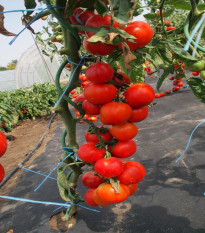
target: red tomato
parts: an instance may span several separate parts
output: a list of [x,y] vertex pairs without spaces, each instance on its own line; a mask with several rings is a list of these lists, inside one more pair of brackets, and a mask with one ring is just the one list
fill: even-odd
[[149,84],[143,83],[135,83],[128,88],[124,94],[124,95],[127,100],[127,104],[131,105],[132,107],[137,108],[145,106],[150,104],[153,100],[155,96],[155,94],[154,90]]
[[157,93],[156,95],[155,93],[155,98],[160,98],[161,97],[159,93]]
[[165,95],[164,92],[161,92],[160,95],[160,97],[163,97]]
[[170,94],[171,92],[171,90],[169,89],[165,91],[167,93],[165,94]]
[[107,103],[113,100],[115,97],[117,93],[117,89],[114,85],[110,84],[101,84],[91,83],[87,85],[86,86],[84,90],[84,94],[86,99],[91,103],[98,105],[102,105]]
[[116,49],[116,45],[108,44],[103,43],[99,41],[96,43],[91,43],[87,41],[88,37],[85,37],[83,41],[83,46],[85,50],[89,53],[94,55],[105,56],[110,54]]
[[95,15],[93,12],[89,11],[85,11],[81,12],[78,16],[78,18],[83,24],[84,26],[88,20],[93,16]]
[[[86,21],[86,26],[90,27],[94,27],[105,26],[110,26],[111,21],[111,17],[108,15],[106,15],[103,17],[99,15],[95,15],[88,19],[87,23]],[[96,33],[89,32],[86,32],[86,34],[90,37]],[[119,26],[116,22],[113,22],[113,27],[115,28]],[[110,27],[106,27],[108,28]]]
[[117,139],[121,141],[127,141],[133,138],[137,135],[138,131],[138,129],[136,125],[131,123],[123,123],[125,124],[113,125],[112,126],[109,131],[110,131],[111,135]]
[[145,176],[145,170],[144,166],[140,163],[135,161],[129,161],[125,163],[124,164],[123,171],[117,178],[120,182],[121,183],[127,185],[137,183],[141,181]]
[[137,191],[138,185],[136,182],[135,184],[131,184],[127,185],[129,187],[130,191],[130,197],[132,195]]
[[133,109],[133,110],[132,114],[128,121],[131,122],[139,122],[145,120],[149,113],[149,110],[147,106],[142,106],[144,107]]
[[93,192],[93,200],[100,206],[104,207],[110,205],[111,203],[106,202],[100,199],[98,195],[97,194],[97,190],[96,188]]
[[91,65],[86,69],[85,74],[88,80],[94,83],[102,84],[107,82],[112,79],[113,75],[113,70],[111,66],[105,63],[101,62],[97,62],[97,63]]
[[[112,139],[112,135],[109,133],[109,129],[104,127],[97,127],[99,128],[98,131],[98,132],[103,140],[108,141],[110,141]],[[87,131],[86,130],[85,137],[86,141],[89,142],[95,142],[95,143],[99,142],[99,140],[96,134],[92,134]]]
[[88,143],[83,144],[79,147],[78,151],[78,155],[81,160],[87,163],[93,164],[99,159],[103,157],[105,153],[105,150],[103,148],[99,149],[95,147],[96,143],[92,142],[88,142]]
[[116,191],[112,186],[111,184],[106,183],[102,183],[101,186],[100,184],[96,190],[96,192],[100,199],[105,202],[110,203],[117,203],[121,202],[125,200],[129,197],[130,193],[129,187],[123,184],[119,184],[119,190],[117,193]]
[[102,182],[103,184],[103,179],[94,173],[94,172],[91,171],[89,172],[84,173],[82,177],[82,181],[83,185],[89,188],[97,188]]
[[106,178],[108,178],[115,177],[120,175],[123,169],[123,163],[120,159],[113,157],[109,157],[111,158],[102,158],[97,160],[94,165],[94,170],[100,175]]
[[122,124],[124,123],[131,117],[132,113],[132,109],[128,104],[119,102],[111,102],[102,106],[100,110],[100,121],[104,124],[110,125],[115,124]]
[[89,102],[90,101],[84,100],[82,104],[82,107],[86,114],[91,115],[98,115],[100,112],[100,108],[99,106]]
[[128,41],[126,42],[131,50],[135,50],[143,47],[149,43],[152,39],[153,35],[153,30],[151,26],[147,23],[142,21],[135,21],[131,23],[125,28],[125,30],[128,34],[132,35],[137,38],[132,40],[136,43],[128,42]]
[[183,82],[178,82],[177,86],[182,87],[184,85]]
[[85,99],[85,98],[84,94],[81,94],[75,98],[74,101],[74,102],[78,104],[79,103],[83,102]]
[[170,27],[166,27],[166,31],[176,30],[175,29],[177,28],[173,26],[168,26]]
[[7,149],[7,141],[6,137],[2,131],[0,131],[0,157],[4,155]]
[[126,74],[122,72],[117,71],[117,73],[116,71],[112,79],[114,81],[118,84],[120,85],[124,83],[129,84],[131,83],[130,77]]
[[129,141],[119,141],[114,145],[108,146],[108,150],[111,152],[112,156],[114,156],[120,158],[127,158],[131,156],[136,152],[137,148],[137,147],[136,143],[132,140],[127,140]]
[[[77,23],[76,17],[78,17],[78,16],[83,10],[79,8],[76,8],[74,12],[73,15],[69,16],[69,18],[71,22],[74,23],[74,24]],[[76,15],[74,16],[74,15]],[[75,17],[75,16],[77,16]]]
[[0,184],[4,178],[5,175],[5,171],[3,166],[2,165],[1,163],[0,166]]
[[86,203],[92,206],[98,206],[98,204],[94,201],[93,197],[93,193],[95,189],[94,188],[92,189],[88,189],[85,194],[84,197]]
[[199,72],[192,72],[193,77],[194,76],[197,76],[201,73]]

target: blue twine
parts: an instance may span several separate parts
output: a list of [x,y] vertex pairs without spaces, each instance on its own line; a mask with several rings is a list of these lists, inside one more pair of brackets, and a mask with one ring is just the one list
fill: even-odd
[[[57,107],[65,94],[73,78],[76,71],[79,67],[80,66],[81,66],[85,63],[84,58],[88,55],[84,55],[83,57],[82,55],[80,62],[77,64],[75,65],[77,65],[73,72],[71,76],[68,84],[64,91],[57,102],[55,106],[56,107]],[[72,62],[71,60],[70,62]],[[74,62],[73,64],[75,64]]]
[[57,166],[52,169],[52,170],[46,177],[39,185],[38,187],[34,189],[34,192],[38,190],[41,186],[49,177],[53,171],[55,171],[67,158],[74,152],[72,152],[68,154]]
[[205,19],[202,24],[200,29],[196,38],[194,49],[192,55],[194,58],[197,48],[197,47],[199,43],[204,29],[205,25]]
[[[37,172],[33,170],[23,167],[20,167],[23,169],[34,173],[39,175],[47,177],[48,176],[42,173]],[[57,179],[49,176],[48,178],[55,180],[57,180]]]
[[84,25],[84,24],[74,13],[73,15],[77,22],[81,24],[83,27]]
[[190,45],[193,38],[196,33],[200,27],[203,23],[203,22],[205,19],[205,14],[203,14],[202,18],[201,18],[193,30],[184,48],[185,51],[188,51],[189,47],[189,45]]
[[184,151],[179,157],[176,161],[177,162],[182,158],[189,146],[192,136],[195,131],[201,124],[205,123],[205,120],[202,121],[198,124],[197,125],[192,132],[189,139],[186,147]]
[[[9,45],[13,45],[12,44],[22,32],[30,26],[42,12],[48,9],[53,8],[64,9],[64,7],[60,7],[52,5],[49,5],[45,8],[31,9],[33,10],[37,10],[37,11],[41,10],[40,11],[29,24],[18,33],[9,43]],[[27,11],[32,11],[30,10],[24,10]],[[12,12],[11,10],[10,12]]]
[[[4,196],[0,195],[0,198],[6,199],[19,201],[33,203],[48,205],[53,205],[60,206],[60,208],[63,207],[69,207],[67,208],[71,207],[72,204],[67,204],[69,203],[73,203],[71,202],[61,203],[55,202],[39,201],[29,199],[14,197],[8,196]],[[101,211],[93,209],[77,204],[76,205],[89,210],[97,212],[99,212]]]
[[29,199],[21,198],[6,196],[1,196],[0,194],[0,198],[2,198],[7,199],[20,201],[25,202],[35,203],[49,205],[49,204],[52,205],[62,206],[69,207],[72,205],[64,203],[52,202],[38,201]]

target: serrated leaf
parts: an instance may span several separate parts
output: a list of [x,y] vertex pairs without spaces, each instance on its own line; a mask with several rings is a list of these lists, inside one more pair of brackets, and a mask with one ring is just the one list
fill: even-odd
[[107,6],[104,1],[100,0],[97,0],[95,4],[95,7],[98,13],[103,17],[108,13],[109,13],[109,10]]
[[205,87],[202,80],[198,78],[189,78],[187,81],[193,93],[197,98],[197,100],[198,98],[200,102],[205,103]]
[[164,72],[159,79],[158,79],[156,87],[158,91],[159,90],[164,81],[169,74],[171,72],[167,71],[164,71]]
[[[4,24],[4,14],[0,14],[0,34],[2,34],[6,36],[15,36],[16,34],[10,32],[5,29]],[[0,12],[3,12],[4,8],[1,4],[0,7]]]
[[136,7],[136,1],[134,0],[109,0],[109,4],[111,8],[111,13],[113,20],[121,25],[125,25],[131,22],[132,20],[133,13]]

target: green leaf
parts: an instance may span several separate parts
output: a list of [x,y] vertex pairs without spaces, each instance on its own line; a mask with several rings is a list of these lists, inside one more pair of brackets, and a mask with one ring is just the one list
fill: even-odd
[[162,84],[166,78],[169,74],[171,72],[167,71],[164,71],[164,72],[159,79],[158,79],[156,87],[158,91],[159,90]]
[[142,15],[147,19],[152,20],[159,18],[158,17],[156,13],[150,13]]
[[132,20],[132,16],[134,11],[136,7],[136,3],[135,0],[109,0],[109,4],[111,8],[111,12],[113,20],[122,25],[125,25],[131,22]]
[[198,98],[200,102],[205,103],[205,87],[202,80],[198,78],[189,78],[187,81],[189,85],[192,90],[193,94]]
[[[37,4],[36,4],[35,0],[24,0],[24,4],[27,10],[28,9],[34,9],[35,8]],[[28,11],[26,15],[27,15],[27,16],[32,14],[34,12],[32,11]]]
[[57,183],[59,190],[60,196],[61,196],[63,200],[68,201],[70,201],[70,199],[68,195],[69,191],[69,186],[66,176],[64,172],[65,166],[58,168],[57,171]]
[[107,6],[103,1],[99,0],[97,0],[95,6],[98,13],[103,17],[108,13],[109,13],[109,10]]

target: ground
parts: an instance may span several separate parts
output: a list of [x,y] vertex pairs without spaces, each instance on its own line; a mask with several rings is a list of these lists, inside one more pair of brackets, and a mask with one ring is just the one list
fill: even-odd
[[[8,144],[7,150],[5,154],[1,159],[0,162],[3,166],[5,170],[5,177],[14,169],[18,166],[18,165],[26,156],[29,153],[35,148],[39,141],[46,131],[51,117],[47,117],[41,118],[34,120],[26,120],[22,122],[19,122],[12,132],[6,133],[5,134],[7,138]],[[60,118],[57,116],[55,116],[51,123],[48,131],[42,142],[41,146],[35,151],[27,162],[23,166],[27,166],[31,164],[33,160],[45,151],[45,147],[46,143],[50,140],[50,136],[52,132],[56,127],[57,123],[60,122]],[[0,191],[0,195],[8,195],[15,187],[15,186],[23,172],[22,169],[18,169],[16,173],[13,175],[11,177],[2,187]]]

